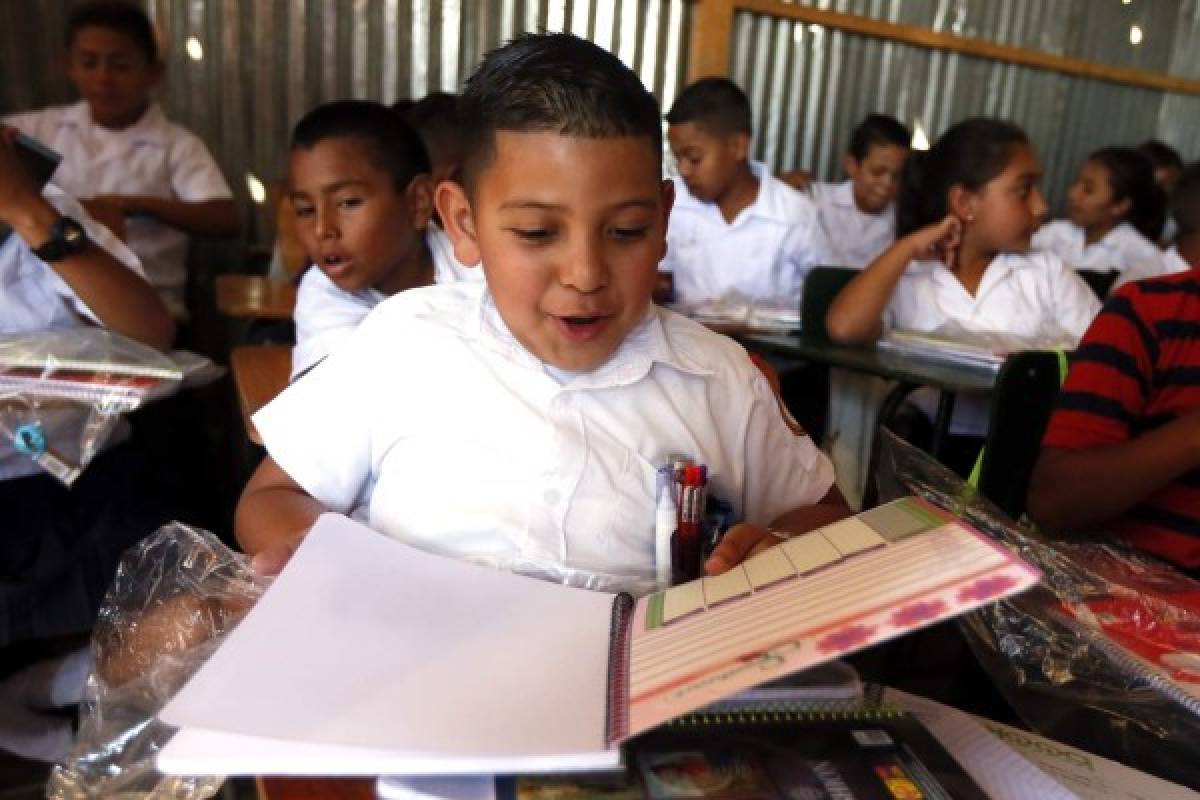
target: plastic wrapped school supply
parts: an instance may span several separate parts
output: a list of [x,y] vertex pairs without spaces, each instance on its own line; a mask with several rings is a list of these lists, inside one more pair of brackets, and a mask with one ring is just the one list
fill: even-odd
[[155,719],[158,711],[207,658],[263,591],[269,581],[251,571],[248,557],[231,551],[211,533],[171,523],[124,554],[113,584],[105,597],[91,643],[96,666],[87,681],[78,735],[71,754],[55,768],[46,788],[50,800],[88,800],[113,797],[182,800],[198,800],[215,795],[224,780],[219,776],[182,777],[162,776],[153,765],[158,752],[175,731]]
[[930,457],[885,431],[881,435],[880,500],[913,493],[961,515],[1041,569],[1044,577],[1040,587],[993,604],[960,619],[959,625],[977,658],[1015,711],[1036,732],[1190,787],[1200,785],[1200,583],[1107,537],[1068,541],[1050,540],[1025,523],[1017,524]]
[[66,485],[70,485],[110,438],[121,415],[176,390],[183,373],[172,360],[158,352],[111,331],[89,327],[0,336],[0,460],[29,458]]

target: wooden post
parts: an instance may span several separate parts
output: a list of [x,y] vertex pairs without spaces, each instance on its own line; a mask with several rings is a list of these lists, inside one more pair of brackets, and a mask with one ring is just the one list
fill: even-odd
[[735,0],[696,0],[693,11],[693,21],[688,58],[687,81],[691,83],[703,77],[728,76],[730,67],[731,37]]

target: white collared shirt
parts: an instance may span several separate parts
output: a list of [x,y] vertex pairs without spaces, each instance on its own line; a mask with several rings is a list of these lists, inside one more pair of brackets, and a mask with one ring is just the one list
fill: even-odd
[[885,326],[892,328],[925,332],[933,332],[951,323],[966,331],[974,333],[1004,333],[1029,338],[1039,337],[1056,328],[1076,338],[1081,337],[1100,309],[1100,302],[1086,284],[1054,254],[1030,251],[1025,253],[1000,253],[990,263],[974,296],[968,293],[956,276],[939,261],[914,261],[898,282],[885,314]]
[[813,183],[809,191],[817,210],[824,237],[830,249],[830,265],[863,269],[895,242],[895,203],[890,204],[878,213],[868,213],[859,209],[854,197],[852,181],[848,180],[841,183]]
[[1116,226],[1098,241],[1090,245],[1086,244],[1086,235],[1083,229],[1069,220],[1061,219],[1044,224],[1034,235],[1032,241],[1033,249],[1051,252],[1060,257],[1064,263],[1073,269],[1099,271],[1117,270],[1121,272],[1134,267],[1145,270],[1157,270],[1163,253],[1156,244],[1142,235],[1130,224],[1123,222]]
[[[33,254],[29,245],[14,232],[0,246],[0,334],[18,334],[101,323],[54,269]],[[93,243],[107,251],[133,272],[142,275],[141,268],[134,254],[106,228],[93,220],[79,203],[51,184],[43,189],[43,196],[62,214],[76,220],[82,225]],[[0,443],[0,481],[41,472],[41,468],[26,456],[16,453],[8,443]],[[77,413],[67,412],[63,424],[78,424]]]
[[[293,314],[296,331],[296,341],[292,353],[292,380],[302,374],[324,358],[357,327],[370,311],[386,299],[387,295],[373,288],[351,293],[341,289],[314,264],[306,269],[298,287],[296,304]],[[460,280],[482,282],[482,269],[463,266],[456,260],[448,236],[432,224],[426,231],[426,241],[433,258],[435,284],[452,283]]]
[[1174,274],[1190,271],[1193,267],[1179,254],[1177,246],[1173,245],[1163,252],[1161,260],[1158,264],[1145,264],[1132,267],[1121,274],[1113,287],[1112,291],[1127,283],[1161,275]]
[[[104,194],[149,195],[189,202],[199,202],[232,197],[230,189],[204,143],[188,130],[168,120],[158,105],[152,104],[135,124],[118,132],[94,124],[86,100],[73,104],[13,115],[3,120],[63,155],[53,180],[69,194],[85,199]],[[126,219],[129,246],[140,258],[148,278],[176,317],[185,316],[184,297],[188,243],[187,233],[144,214]]]
[[817,502],[833,484],[832,466],[807,437],[796,437],[787,429],[771,388],[738,344],[678,315],[653,306],[606,363],[588,372],[552,374],[510,334],[482,283],[459,283],[400,292],[380,305],[337,350],[253,417],[270,455],[304,489],[331,510],[362,516],[378,531],[435,552],[597,588],[648,589],[653,581],[656,468],[678,453],[708,465],[711,489],[748,521],[763,524],[789,510]]
[[739,213],[732,223],[726,222],[717,204],[700,201],[690,194],[681,178],[675,177],[675,199],[667,231],[668,252],[659,269],[672,272],[677,300],[683,306],[695,306],[733,293],[771,305],[798,306],[803,279],[812,267],[828,263],[829,249],[822,236],[814,203],[804,194],[774,178],[762,163],[751,162],[750,167],[760,184],[756,201]]

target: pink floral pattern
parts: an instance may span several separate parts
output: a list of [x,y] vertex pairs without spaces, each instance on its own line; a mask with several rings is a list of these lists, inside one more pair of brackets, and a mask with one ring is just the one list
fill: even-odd
[[1012,577],[1005,575],[999,575],[978,580],[973,584],[961,590],[958,595],[958,600],[963,603],[972,602],[982,602],[995,598],[1014,586],[1016,582]]
[[933,620],[946,611],[947,607],[943,600],[920,601],[904,607],[894,613],[891,617],[891,623],[897,627],[913,627]]
[[845,651],[868,641],[875,633],[877,629],[875,626],[868,626],[857,624],[836,631],[826,636],[817,642],[817,649],[824,653]]

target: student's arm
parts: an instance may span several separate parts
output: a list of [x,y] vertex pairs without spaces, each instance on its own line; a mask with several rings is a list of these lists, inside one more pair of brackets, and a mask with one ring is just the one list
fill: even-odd
[[826,316],[826,327],[829,337],[837,343],[853,345],[868,344],[878,339],[883,331],[883,316],[898,282],[912,260],[940,256],[950,266],[957,248],[962,226],[955,217],[949,215],[939,223],[925,227],[899,239],[846,285],[831,304]]
[[240,221],[237,206],[232,198],[220,198],[197,202],[189,202],[168,198],[145,195],[97,195],[90,201],[115,207],[126,217],[141,215],[151,216],[171,226],[190,234],[219,238],[236,236],[240,230]]
[[[161,350],[169,349],[174,336],[174,323],[158,295],[147,282],[99,246],[91,242],[83,252],[45,265],[60,275],[64,282],[104,325],[112,330]],[[20,165],[14,149],[15,129],[0,127],[0,218],[33,250],[51,239],[51,229],[61,215],[35,187]]]
[[1200,413],[1198,409],[1159,428],[1117,445],[1076,450],[1050,447],[1043,450],[1031,477],[1027,501],[1028,514],[1048,531],[1068,532],[1088,528],[1119,516],[1152,494],[1200,465]]
[[261,574],[274,575],[281,570],[319,516],[327,510],[322,504],[311,496],[267,455],[258,467],[242,493],[235,512],[235,536],[244,551],[252,557],[252,567]]
[[790,536],[814,530],[850,516],[851,511],[837,487],[833,486],[818,503],[786,512],[774,520],[768,528],[747,523],[741,523],[730,528],[704,565],[705,573],[711,575],[722,573],[751,557],[768,548],[777,545]]

